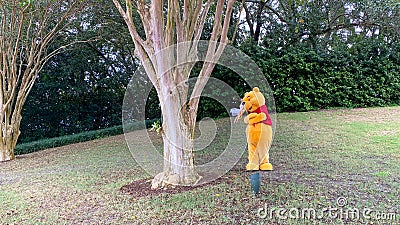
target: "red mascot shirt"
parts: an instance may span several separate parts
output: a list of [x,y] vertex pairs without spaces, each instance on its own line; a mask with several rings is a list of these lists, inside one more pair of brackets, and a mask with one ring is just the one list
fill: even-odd
[[272,126],[272,121],[267,109],[266,105],[262,105],[262,106],[258,108],[253,112],[256,113],[262,113],[262,112],[266,114],[267,117],[265,121],[264,119],[262,122],[267,125]]

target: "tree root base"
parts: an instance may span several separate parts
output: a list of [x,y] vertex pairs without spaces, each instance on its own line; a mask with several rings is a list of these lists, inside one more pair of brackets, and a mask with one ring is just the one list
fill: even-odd
[[0,154],[0,162],[7,162],[15,159],[15,155],[13,154],[4,153],[0,152],[1,156]]
[[173,186],[195,186],[202,178],[202,176],[201,176],[196,173],[187,177],[183,178],[179,177],[180,176],[176,174],[172,174],[158,173],[153,179],[151,188],[154,189],[163,188],[167,188]]

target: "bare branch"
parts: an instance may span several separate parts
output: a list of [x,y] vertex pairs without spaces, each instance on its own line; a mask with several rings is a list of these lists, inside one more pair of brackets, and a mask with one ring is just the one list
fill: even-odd
[[[276,15],[281,22],[286,23],[287,23],[287,21],[279,12],[269,5],[265,4],[267,5],[264,5],[264,7],[271,11],[274,15]],[[284,7],[283,4],[282,7]]]
[[246,13],[246,20],[250,30],[250,33],[253,37],[254,33],[254,25],[252,19],[250,15],[251,14],[246,4],[243,5]]
[[[225,12],[225,17],[221,31],[214,28],[210,43],[207,51],[206,62],[204,63],[197,80],[194,88],[191,95],[190,100],[192,105],[197,108],[199,97],[205,86],[215,66],[227,44],[229,40],[227,36],[228,34],[229,25],[235,0],[228,0]],[[218,18],[222,15],[223,2],[219,1],[217,5],[216,14],[214,26],[220,26]],[[215,50],[217,43],[213,36],[216,38],[216,33],[220,33],[220,42],[218,47],[216,51]]]
[[133,24],[133,20],[132,7],[132,1],[130,0],[126,0],[126,15],[129,21],[129,22]]
[[159,52],[165,47],[163,42],[164,38],[164,34],[163,30],[164,24],[163,5],[163,1],[161,0],[152,0],[151,11],[150,9],[151,18],[151,22],[153,30],[152,36],[154,49],[156,53]]
[[113,0],[114,3],[121,15],[124,19],[128,27],[130,33],[132,37],[132,39],[143,47],[145,47],[145,43],[138,33],[134,23],[133,24],[133,19],[129,17],[128,13],[126,13],[118,1],[119,0]]
[[194,27],[194,36],[193,40],[195,41],[200,40],[201,36],[204,26],[206,18],[213,0],[208,0],[205,4],[202,11],[201,10],[201,15],[199,20],[196,23]]
[[[85,43],[89,44],[89,46],[92,46],[93,49],[95,47],[89,43],[98,40],[98,38],[92,38],[94,39],[85,40],[81,40],[72,42],[57,48],[57,49],[51,52],[47,55],[41,58],[40,63],[39,61],[40,66],[38,69],[39,73],[40,72],[47,62],[52,58],[58,54],[68,49],[68,47],[81,43]],[[96,49],[97,51],[99,50],[97,49]]]
[[[175,30],[175,26],[174,22],[176,22],[175,14],[175,10],[174,3],[175,5],[175,0],[168,0],[167,18],[165,32],[165,39],[164,41],[166,46],[169,46],[173,44],[174,40]],[[178,30],[177,32],[179,32]]]
[[141,18],[142,24],[144,28],[146,37],[147,38],[146,42],[147,42],[149,46],[152,45],[152,31],[151,22],[150,7],[146,4],[145,0],[139,0],[137,1],[136,2],[136,8]]
[[[21,118],[21,114],[22,108],[35,82],[37,75],[50,57],[54,56],[54,52],[46,56],[47,47],[54,41],[54,37],[63,29],[70,25],[73,20],[72,16],[81,9],[77,6],[83,6],[83,2],[79,1],[63,1],[59,0],[55,1],[34,1],[21,7],[18,0],[5,1],[0,1],[0,6],[2,13],[1,19],[0,56],[0,82],[1,86],[0,91],[0,128],[1,132],[0,141],[0,161],[13,159],[14,155],[13,152],[20,133],[19,129]],[[33,8],[31,4],[35,4]]]
[[154,55],[154,51],[150,47],[153,42],[152,38],[153,34],[153,30],[151,28],[151,24],[150,19],[151,17],[150,10],[147,6],[144,0],[138,0],[136,5],[138,8],[139,15],[140,15],[146,32],[147,40],[145,41],[141,38],[137,31],[136,27],[133,21],[124,10],[118,1],[119,0],[113,0],[114,3],[124,20],[127,25],[129,31],[133,41],[135,45],[135,55],[139,58],[142,63],[149,77],[153,84],[153,85],[157,86],[157,77],[155,71],[156,71],[153,64],[148,62],[150,61],[153,62],[151,56]]
[[[221,22],[223,10],[224,4],[224,0],[218,0],[218,2],[216,8],[216,12],[215,12],[213,28],[211,36],[210,41],[213,42],[217,41],[220,35],[222,29],[221,26]],[[214,53],[214,51],[210,51],[209,53]]]
[[235,43],[234,42],[236,38],[237,33],[239,28],[240,22],[240,16],[243,10],[244,10],[245,4],[245,0],[242,0],[241,7],[238,14],[238,18],[235,26],[235,29],[233,33],[233,37],[232,38],[231,43]]
[[[185,31],[185,27],[184,27],[182,19],[180,15],[181,5],[180,7],[179,0],[173,0],[174,17],[176,29],[176,35],[177,43],[182,42],[187,40],[187,35]],[[193,16],[195,16],[194,13]],[[169,46],[168,44],[167,46]]]

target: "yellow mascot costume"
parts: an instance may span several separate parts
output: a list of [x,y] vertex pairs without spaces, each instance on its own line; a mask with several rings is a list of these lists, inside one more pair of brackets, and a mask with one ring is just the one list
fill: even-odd
[[248,145],[248,152],[249,150],[248,158],[249,162],[246,166],[246,170],[252,171],[253,170],[273,170],[273,166],[269,161],[269,150],[271,145],[272,139],[272,121],[265,104],[265,99],[263,95],[260,91],[258,87],[254,87],[253,91],[247,92],[242,100],[243,107],[242,112],[239,117],[240,119],[241,114],[246,110],[248,114],[244,119],[244,122],[248,124],[246,129],[246,133]]

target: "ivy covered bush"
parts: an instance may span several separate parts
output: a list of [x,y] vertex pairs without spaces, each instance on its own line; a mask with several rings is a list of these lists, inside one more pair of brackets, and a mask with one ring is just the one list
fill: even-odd
[[260,48],[252,51],[245,50],[258,64],[262,69],[273,91],[278,112],[289,111],[306,111],[339,107],[345,107],[349,108],[400,105],[400,72],[399,53],[392,48],[370,40],[367,42],[358,44],[357,46],[337,48],[319,52],[309,47],[297,47],[278,52]]

